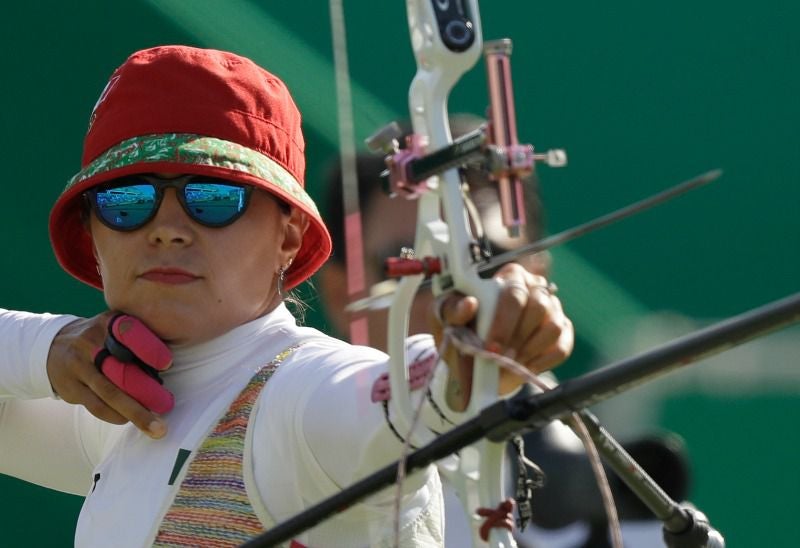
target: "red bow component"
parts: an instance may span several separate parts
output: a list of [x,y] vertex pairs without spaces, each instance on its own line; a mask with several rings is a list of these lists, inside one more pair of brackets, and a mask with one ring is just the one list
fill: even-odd
[[514,530],[514,519],[513,512],[515,507],[515,503],[513,499],[509,498],[499,504],[495,509],[487,508],[478,508],[476,513],[480,516],[485,518],[484,522],[481,526],[479,531],[481,539],[487,543],[489,534],[491,528],[504,528],[510,531]]

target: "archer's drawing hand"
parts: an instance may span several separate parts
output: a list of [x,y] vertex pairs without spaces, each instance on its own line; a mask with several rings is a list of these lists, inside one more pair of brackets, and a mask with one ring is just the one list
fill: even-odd
[[[502,267],[494,277],[500,281],[500,290],[493,319],[486,337],[482,344],[484,349],[506,356],[516,361],[530,371],[537,374],[553,368],[561,363],[571,354],[574,344],[574,332],[572,323],[566,315],[552,285],[542,276],[530,273],[518,264],[512,263]],[[445,357],[449,367],[448,402],[454,410],[463,410],[468,403],[472,376],[472,357],[458,355],[451,344]],[[453,293],[439,303],[440,317],[445,324],[453,326],[471,326],[475,320],[479,304],[475,297]],[[501,395],[511,392],[524,382],[524,378],[501,368],[499,391]],[[443,335],[443,326],[433,313],[432,331],[439,344]]]
[[91,318],[77,320],[65,326],[54,339],[49,352],[47,362],[47,371],[52,387],[61,399],[70,403],[82,405],[95,417],[113,424],[124,424],[129,421],[146,434],[153,438],[162,438],[166,433],[167,429],[165,421],[115,384],[95,364],[95,356],[99,348],[103,347],[108,331],[109,321],[115,317],[115,313],[108,311]]

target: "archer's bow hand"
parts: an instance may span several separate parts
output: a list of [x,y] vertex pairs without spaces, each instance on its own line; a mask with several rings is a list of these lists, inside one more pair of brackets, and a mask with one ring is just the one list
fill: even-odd
[[[561,363],[571,354],[574,344],[574,334],[572,322],[565,314],[560,301],[555,294],[556,287],[542,276],[530,273],[517,264],[511,263],[502,267],[494,276],[498,281],[500,288],[494,316],[484,341],[475,339],[475,344],[486,350],[512,359],[523,366],[529,371],[537,374],[553,368]],[[431,314],[431,331],[440,346],[447,327],[472,327],[480,304],[476,298],[451,292],[439,300]],[[460,411],[467,407],[471,386],[473,357],[457,350],[454,344],[448,344],[444,358],[449,367],[447,390],[447,402],[453,410]],[[507,394],[526,381],[523,377],[503,368],[500,373],[499,395]]]

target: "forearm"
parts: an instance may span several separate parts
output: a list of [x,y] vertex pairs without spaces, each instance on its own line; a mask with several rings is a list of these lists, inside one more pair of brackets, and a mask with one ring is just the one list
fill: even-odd
[[47,358],[51,343],[58,332],[67,324],[75,320],[74,316],[61,316],[46,314],[36,314],[0,309],[0,350],[3,354],[0,358],[0,399],[28,399],[52,397],[53,393],[47,375],[46,366]]
[[0,472],[47,487],[76,494],[85,494],[91,478],[91,468],[79,432],[80,410],[70,404],[52,399],[53,393],[47,374],[46,364],[50,347],[55,336],[64,326],[77,318],[70,316],[36,314],[0,309],[0,347],[2,354],[0,358]]
[[91,484],[92,466],[84,442],[86,437],[80,435],[83,421],[91,421],[79,408],[65,402],[51,399],[7,401],[0,403],[0,472],[42,486],[78,495],[85,495]]

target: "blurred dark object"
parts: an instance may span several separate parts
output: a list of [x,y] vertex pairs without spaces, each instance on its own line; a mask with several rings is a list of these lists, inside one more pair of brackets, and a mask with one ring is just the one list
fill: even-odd
[[[579,521],[589,525],[590,534],[583,548],[599,548],[608,546],[607,519],[598,487],[587,456],[572,434],[562,424],[555,424],[545,429],[527,434],[525,438],[526,455],[543,469],[546,475],[545,485],[534,492],[533,503],[533,523],[544,529],[558,529]],[[647,436],[621,444],[625,449],[674,501],[686,500],[690,485],[690,466],[682,440],[673,434]],[[655,516],[609,468],[605,467],[609,482],[621,521],[654,520]]]

